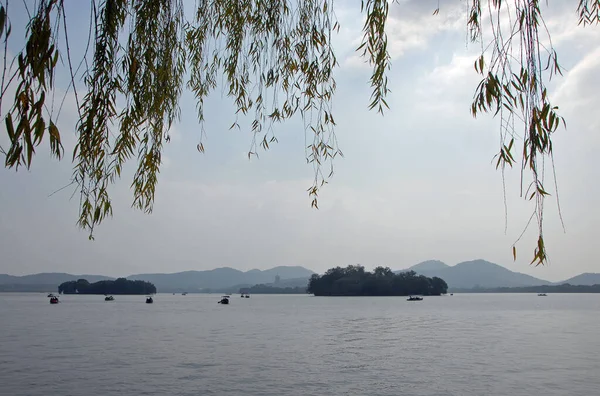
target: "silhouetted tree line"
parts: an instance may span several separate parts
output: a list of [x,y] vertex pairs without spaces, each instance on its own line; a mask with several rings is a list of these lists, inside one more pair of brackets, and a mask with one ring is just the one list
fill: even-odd
[[85,279],[80,279],[76,281],[70,281],[62,283],[58,288],[58,292],[62,294],[100,294],[125,295],[156,294],[156,287],[150,282],[139,280],[128,280],[124,278],[119,278],[115,280],[106,280],[90,283]]
[[240,288],[239,292],[243,294],[306,294],[306,287],[275,287],[263,284],[258,284],[251,287]]
[[413,270],[394,274],[389,267],[377,267],[373,272],[365,271],[364,267],[359,265],[351,265],[345,268],[338,267],[329,269],[324,275],[312,274],[306,292],[319,296],[395,296],[418,295],[440,295],[446,293],[448,286],[443,279],[436,277],[431,278],[421,275],[417,275]]

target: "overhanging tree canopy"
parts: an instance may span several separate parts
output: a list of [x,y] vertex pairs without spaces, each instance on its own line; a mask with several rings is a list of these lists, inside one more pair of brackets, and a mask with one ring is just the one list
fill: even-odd
[[[340,29],[334,15],[334,0],[197,0],[194,18],[185,19],[182,0],[90,0],[90,44],[82,62],[71,58],[64,0],[36,0],[30,7],[24,47],[12,63],[6,60],[11,29],[9,0],[2,0],[0,7],[0,37],[5,45],[0,97],[0,114],[4,118],[10,146],[2,149],[7,167],[31,166],[34,152],[47,134],[52,155],[60,159],[64,154],[53,103],[54,77],[59,66],[68,70],[79,113],[78,140],[73,153],[74,166],[73,179],[81,192],[79,225],[93,235],[94,227],[113,211],[107,188],[119,178],[125,162],[137,155],[138,165],[133,181],[133,206],[151,213],[164,143],[169,141],[169,129],[179,116],[179,99],[185,86],[196,96],[199,123],[204,123],[204,100],[217,86],[217,82],[223,75],[228,94],[235,101],[236,113],[253,116],[250,156],[276,141],[272,126],[298,114],[304,121],[305,133],[313,138],[307,149],[307,160],[314,166],[314,181],[308,192],[316,208],[319,189],[333,173],[333,158],[342,154],[336,138],[331,103],[336,87],[332,72],[338,64],[332,46],[332,35]],[[476,89],[471,110],[474,116],[487,111],[499,117],[502,145],[497,157],[497,169],[517,164],[533,178],[523,195],[534,202],[539,236],[532,263],[544,263],[547,259],[543,236],[543,202],[548,193],[543,184],[543,160],[552,157],[552,135],[563,121],[549,98],[545,82],[561,69],[544,22],[540,0],[467,0],[469,8],[467,27],[473,42],[482,40],[483,23],[492,33],[492,39],[482,45],[482,53],[473,66],[483,77]],[[386,74],[390,67],[386,30],[389,5],[387,0],[362,0],[361,9],[366,17],[359,51],[372,67],[370,108],[384,114],[388,92]],[[600,0],[573,1],[581,26],[600,21]],[[9,87],[16,87],[9,111],[2,112],[2,104],[12,92]],[[85,92],[76,91],[76,78],[84,77]],[[205,151],[201,140],[197,150]]]

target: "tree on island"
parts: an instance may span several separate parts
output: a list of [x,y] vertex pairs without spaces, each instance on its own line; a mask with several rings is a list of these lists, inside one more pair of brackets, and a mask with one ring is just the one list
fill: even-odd
[[[277,141],[272,125],[298,115],[302,118],[307,141],[306,158],[314,166],[314,180],[308,191],[315,208],[319,190],[333,173],[333,159],[340,155],[331,103],[336,89],[333,70],[339,65],[332,47],[333,36],[340,28],[335,16],[333,0],[258,0],[244,1],[198,0],[191,20],[185,17],[183,0],[90,0],[89,40],[83,59],[71,59],[65,0],[38,0],[28,13],[24,44],[8,45],[12,30],[8,0],[0,1],[0,40],[4,41],[4,64],[0,89],[0,113],[10,142],[7,148],[0,147],[7,167],[31,166],[34,153],[46,134],[51,154],[59,159],[65,154],[57,121],[66,94],[73,91],[79,116],[77,127],[78,142],[73,149],[74,170],[72,180],[81,193],[78,225],[93,237],[94,228],[113,212],[108,187],[120,177],[126,162],[137,155],[137,170],[133,177],[133,207],[152,212],[164,146],[170,139],[170,126],[180,118],[179,100],[185,86],[196,96],[199,123],[205,120],[204,100],[221,87],[237,108],[232,128],[239,127],[237,115],[252,117],[249,157]],[[501,143],[496,166],[503,170],[516,164],[530,175],[526,196],[533,204],[539,234],[532,262],[545,263],[546,253],[543,236],[543,202],[549,191],[543,184],[546,160],[552,159],[553,135],[563,121],[545,88],[551,76],[562,72],[544,20],[541,0],[467,0],[466,29],[471,40],[481,46],[481,55],[473,65],[481,77],[470,109],[474,117],[485,111],[498,116]],[[366,17],[361,42],[357,50],[372,68],[370,108],[382,113],[388,108],[388,72],[391,60],[386,29],[390,5],[389,0],[363,0],[360,6]],[[600,0],[572,0],[582,26],[600,21]],[[59,65],[69,75],[68,88],[54,86]],[[197,151],[204,152],[202,126]],[[4,98],[12,100],[9,107],[1,107]],[[491,32],[487,41],[482,38],[488,28]],[[14,47],[14,60],[6,59]]]
[[115,280],[105,280],[96,282],[90,284],[86,279],[80,279],[76,281],[70,281],[62,283],[58,288],[58,292],[61,294],[94,294],[127,295],[135,295],[156,294],[156,288],[152,283],[140,280],[128,280],[124,278],[119,278]]
[[401,272],[395,275],[390,268],[378,267],[372,272],[365,271],[364,267],[359,265],[351,265],[345,268],[337,267],[329,269],[324,275],[313,274],[309,280],[307,292],[319,296],[395,296],[418,295],[441,295],[447,292],[448,286],[443,279],[436,277],[430,278],[422,275],[418,275],[413,271]]

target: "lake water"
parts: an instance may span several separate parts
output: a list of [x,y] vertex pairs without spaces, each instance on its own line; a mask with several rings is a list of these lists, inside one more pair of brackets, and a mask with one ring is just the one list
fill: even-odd
[[466,294],[442,297],[427,297],[421,302],[408,302],[403,298],[320,298],[309,296],[254,295],[249,300],[234,295],[229,306],[217,305],[218,295],[156,295],[154,304],[145,304],[145,296],[116,296],[115,302],[103,302],[103,296],[61,296],[62,304],[50,305],[45,294],[0,294],[0,395],[120,395],[407,395],[424,396],[511,395],[597,395],[600,391],[600,295],[551,294],[547,297],[519,294]]

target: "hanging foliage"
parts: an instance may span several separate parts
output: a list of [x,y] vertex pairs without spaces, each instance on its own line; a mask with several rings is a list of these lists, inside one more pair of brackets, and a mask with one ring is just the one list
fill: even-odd
[[[335,134],[331,103],[337,87],[332,72],[338,64],[332,46],[332,37],[339,29],[332,0],[197,0],[193,17],[186,19],[182,0],[90,0],[90,44],[82,62],[85,93],[77,92],[75,81],[78,69],[71,60],[64,0],[36,0],[30,9],[24,48],[11,63],[7,58],[11,30],[9,0],[2,0],[0,7],[0,36],[4,50],[0,100],[0,115],[4,118],[10,146],[2,150],[7,168],[30,167],[36,150],[47,134],[51,153],[60,160],[64,153],[53,105],[46,104],[55,91],[54,78],[59,65],[68,69],[79,114],[77,142],[73,154],[74,167],[73,180],[81,191],[79,225],[93,237],[94,227],[113,212],[108,187],[118,179],[126,162],[137,155],[137,170],[132,181],[134,207],[151,213],[164,143],[169,141],[169,129],[179,117],[179,101],[184,87],[193,92],[197,101],[198,120],[203,126],[205,100],[221,80],[236,108],[235,114],[250,115],[253,138],[249,157],[277,141],[272,126],[299,114],[310,142],[306,148],[306,160],[314,166],[314,181],[308,190],[313,207],[318,207],[318,191],[333,173],[333,159],[342,155]],[[473,41],[481,40],[484,19],[493,36],[474,65],[482,77],[472,104],[472,115],[489,112],[499,116],[502,145],[497,158],[498,169],[518,164],[533,177],[523,194],[535,202],[539,236],[533,262],[540,264],[547,260],[543,237],[543,202],[548,193],[544,187],[543,160],[552,157],[552,135],[564,121],[550,101],[545,84],[552,75],[561,71],[555,50],[543,44],[540,36],[549,39],[538,0],[469,0],[468,28]],[[362,40],[357,50],[372,65],[370,108],[382,113],[387,109],[387,72],[390,66],[386,32],[389,6],[388,0],[363,0],[360,7],[365,16]],[[600,20],[600,0],[579,0],[576,8],[580,25],[595,24]],[[9,111],[2,112],[2,103],[11,100]],[[16,86],[14,98],[9,98],[9,86]],[[202,139],[196,148],[203,153]],[[231,127],[240,128],[236,118]],[[517,141],[523,150],[517,155]]]

